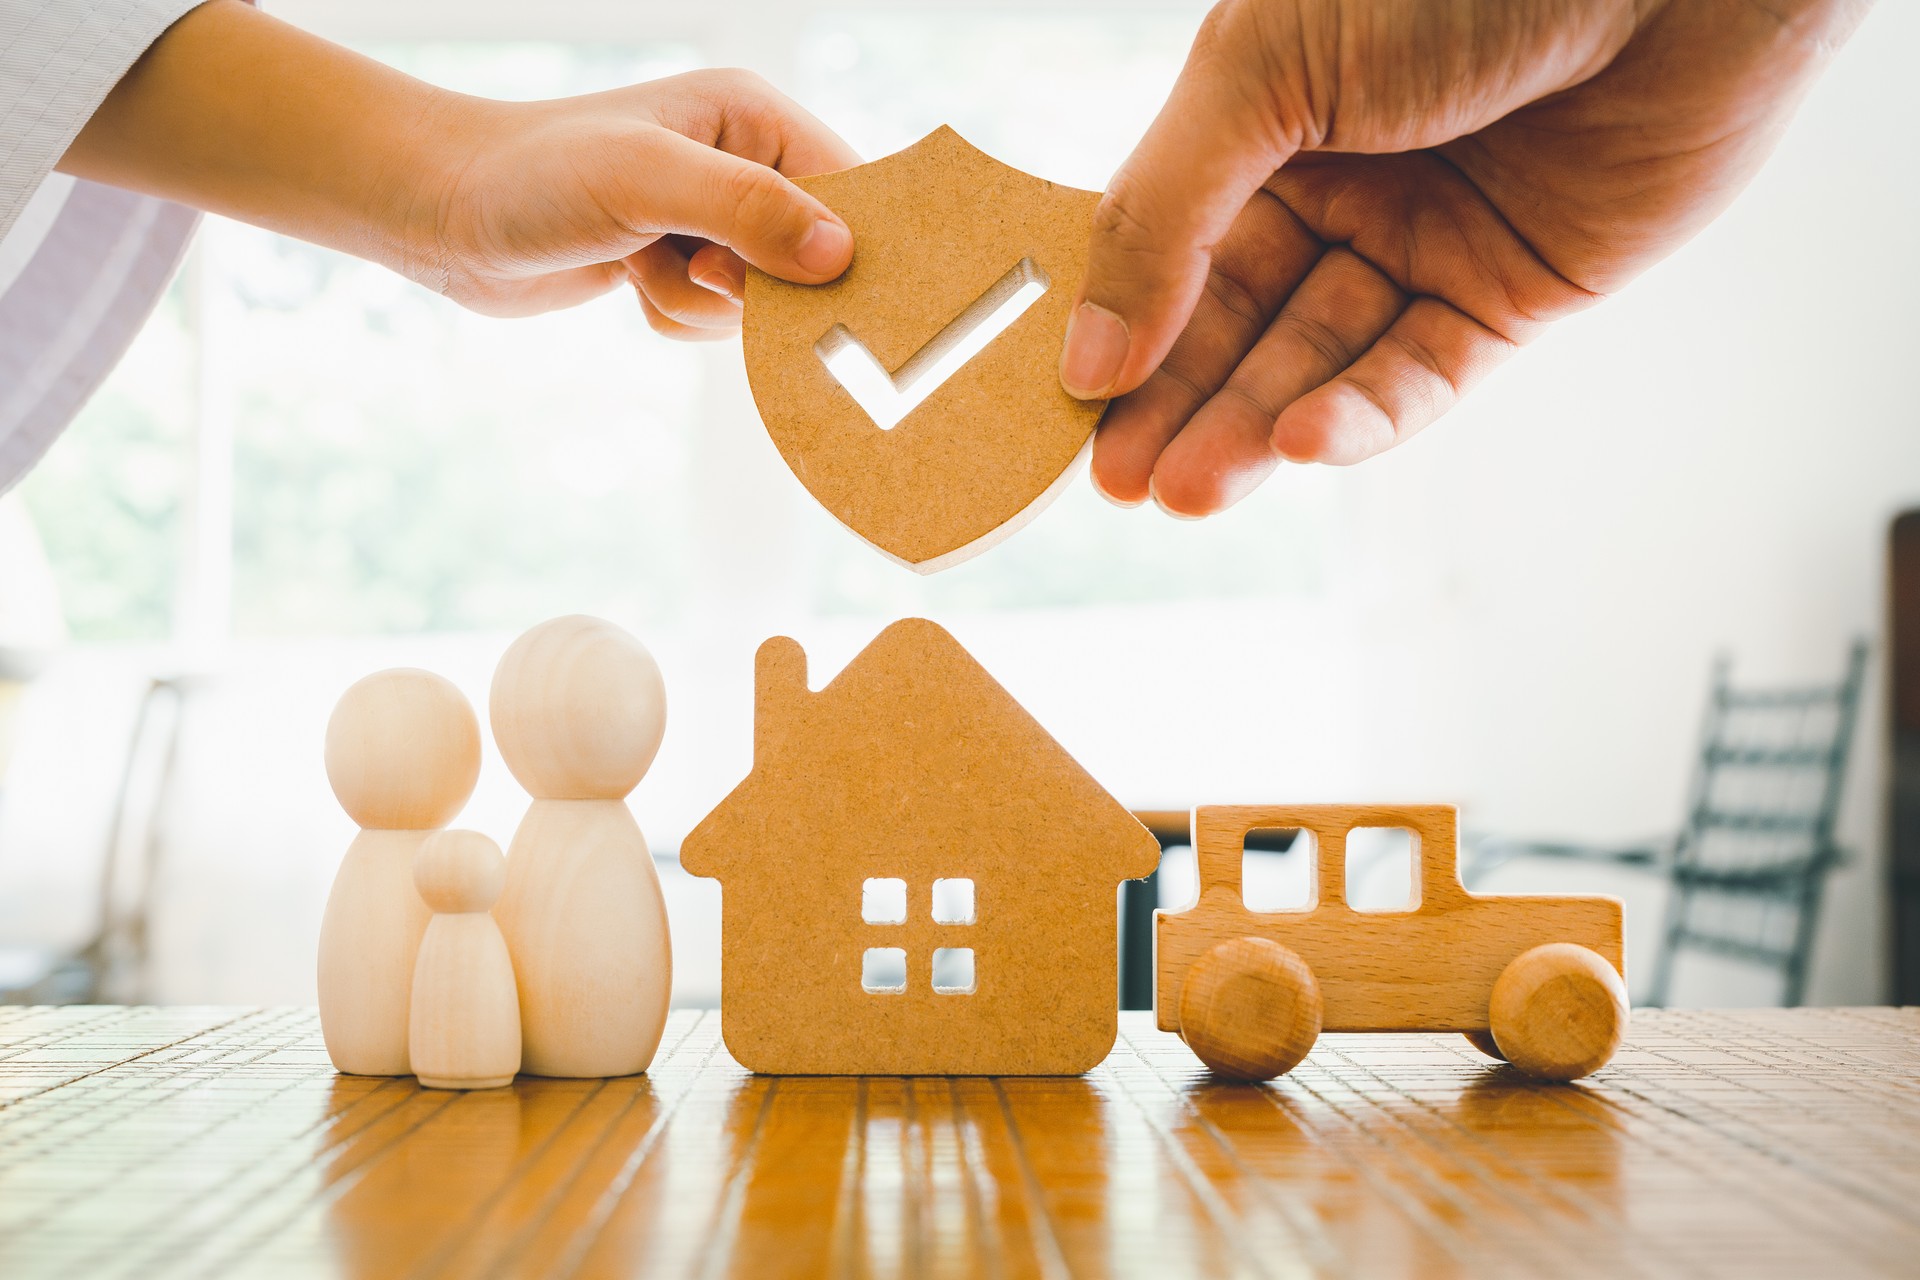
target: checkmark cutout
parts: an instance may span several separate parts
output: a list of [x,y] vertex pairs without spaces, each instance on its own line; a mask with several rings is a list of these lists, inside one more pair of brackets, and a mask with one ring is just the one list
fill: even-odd
[[891,373],[844,324],[835,324],[813,347],[829,371],[881,430],[890,430],[1011,325],[1050,289],[1050,278],[1030,257],[1021,260]]

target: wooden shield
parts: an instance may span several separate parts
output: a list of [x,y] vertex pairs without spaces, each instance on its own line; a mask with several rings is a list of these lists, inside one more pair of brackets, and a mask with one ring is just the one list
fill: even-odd
[[[855,238],[853,264],[839,280],[823,286],[792,285],[754,269],[748,277],[743,324],[746,365],[754,398],[772,439],[801,483],[841,522],[893,559],[926,574],[969,558],[1021,527],[1066,485],[1105,404],[1073,399],[1058,384],[1058,362],[1070,304],[1084,271],[1095,193],[1053,184],[1008,167],[944,126],[904,151],[852,169],[805,179],[798,183],[845,219]],[[939,378],[941,359],[1005,299],[1036,284],[1045,292],[890,428],[877,424],[826,363],[846,352],[878,364],[871,374],[884,392],[921,391]]]

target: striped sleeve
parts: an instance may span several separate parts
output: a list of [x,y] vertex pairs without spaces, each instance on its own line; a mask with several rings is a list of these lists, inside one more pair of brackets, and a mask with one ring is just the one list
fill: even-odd
[[176,266],[198,215],[180,206],[53,174],[54,166],[114,85],[158,36],[202,0],[0,0],[0,493],[11,487],[40,456],[104,378],[146,318]]
[[27,204],[103,99],[143,52],[176,20],[201,0],[0,0],[0,201],[0,238],[13,228]]

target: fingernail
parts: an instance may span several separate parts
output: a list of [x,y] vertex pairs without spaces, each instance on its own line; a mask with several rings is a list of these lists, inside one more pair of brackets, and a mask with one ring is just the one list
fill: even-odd
[[1150,478],[1148,487],[1149,495],[1156,506],[1164,514],[1175,519],[1185,521],[1198,521],[1204,519],[1204,515],[1182,513],[1169,508],[1158,493],[1156,479]]
[[694,283],[732,301],[737,301],[731,281],[725,272],[716,269],[691,277]]
[[815,222],[796,250],[795,257],[797,264],[811,274],[830,275],[838,273],[847,261],[851,252],[852,240],[850,231],[839,222],[828,219],[820,219]]
[[1123,500],[1106,490],[1099,480],[1098,475],[1090,470],[1089,479],[1096,493],[1103,499],[1110,504],[1123,509],[1132,509],[1142,505],[1145,499],[1132,501]]
[[1070,319],[1063,351],[1060,374],[1062,385],[1069,394],[1080,399],[1096,399],[1106,396],[1119,373],[1128,351],[1129,336],[1125,323],[1114,313],[1091,302],[1083,302]]

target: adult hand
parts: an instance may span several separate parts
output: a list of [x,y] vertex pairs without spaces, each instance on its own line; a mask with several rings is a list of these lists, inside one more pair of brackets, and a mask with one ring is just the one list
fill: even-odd
[[1226,0],[1208,16],[1170,100],[1112,183],[1097,212],[1090,264],[1062,355],[1062,383],[1076,396],[1118,396],[1098,430],[1092,470],[1098,489],[1127,506],[1152,498],[1173,514],[1200,516],[1231,506],[1284,460],[1353,463],[1396,445],[1450,408],[1475,382],[1550,321],[1593,303],[1681,244],[1729,203],[1769,152],[1804,90],[1865,11],[1866,0]]

